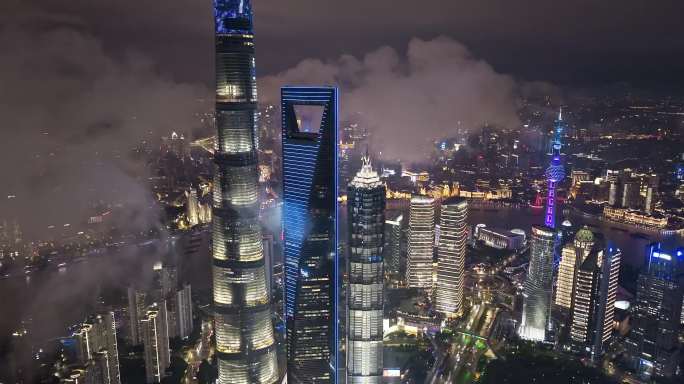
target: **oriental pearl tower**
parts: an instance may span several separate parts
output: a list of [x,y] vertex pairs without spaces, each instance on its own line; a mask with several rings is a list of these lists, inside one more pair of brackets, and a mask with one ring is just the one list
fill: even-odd
[[545,226],[552,228],[556,228],[556,189],[557,185],[565,176],[565,170],[561,160],[561,146],[562,148],[561,138],[566,125],[562,118],[562,108],[561,108],[557,119],[554,124],[554,136],[552,144],[551,162],[545,173],[548,183],[548,192],[545,213]]

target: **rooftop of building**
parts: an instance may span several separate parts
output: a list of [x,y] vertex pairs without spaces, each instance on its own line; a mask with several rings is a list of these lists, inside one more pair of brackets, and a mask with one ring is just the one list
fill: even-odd
[[580,229],[576,234],[575,236],[575,240],[583,242],[593,242],[594,240],[594,236],[593,232],[589,229],[589,227],[585,225],[585,226]]

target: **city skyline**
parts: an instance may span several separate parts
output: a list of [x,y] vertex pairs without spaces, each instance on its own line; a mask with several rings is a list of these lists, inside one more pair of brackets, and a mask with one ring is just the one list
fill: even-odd
[[[66,183],[45,182],[59,191],[48,196],[30,188],[35,177],[25,152],[12,147],[0,152],[0,172],[10,175],[0,192],[18,197],[10,204],[0,200],[0,207],[17,215],[18,211],[32,209],[42,212],[41,220],[35,219],[39,215],[25,215],[24,230],[28,233],[45,233],[48,226],[75,222],[84,209],[80,201],[92,198],[86,191],[97,189],[97,194],[113,198],[122,198],[139,210],[149,204],[150,197],[139,188],[136,178],[150,175],[116,154],[147,138],[145,133],[168,134],[174,130],[182,132],[190,127],[199,128],[193,116],[211,111],[213,75],[213,30],[209,24],[192,22],[188,23],[202,30],[190,43],[183,39],[168,40],[166,32],[154,40],[164,43],[136,45],[147,40],[128,36],[143,21],[143,25],[158,25],[160,9],[146,6],[134,7],[124,2],[116,10],[123,15],[129,15],[132,25],[110,24],[111,18],[94,4],[74,3],[63,4],[58,0],[53,4],[7,2],[1,14],[8,15],[7,22],[18,33],[17,46],[35,46],[34,55],[25,59],[41,68],[41,77],[24,72],[26,67],[11,61],[2,73],[13,74],[7,78],[8,87],[31,89],[55,82],[55,92],[71,95],[64,98],[34,98],[33,105],[47,112],[44,121],[34,123],[20,117],[32,114],[17,97],[2,101],[8,108],[1,113],[9,126],[16,126],[16,142],[31,143],[43,157],[54,153],[45,171]],[[262,87],[262,102],[268,94],[273,104],[278,105],[279,88],[285,80],[291,83],[350,80],[353,86],[345,86],[343,94],[358,89],[363,95],[358,108],[373,104],[372,88],[358,87],[354,84],[383,80],[376,77],[356,79],[336,59],[350,52],[369,73],[373,65],[382,63],[384,70],[390,70],[397,58],[402,66],[409,64],[412,42],[422,42],[438,51],[439,35],[452,42],[451,55],[467,65],[461,67],[452,60],[437,59],[437,71],[395,77],[401,86],[385,97],[389,102],[394,94],[399,101],[408,97],[401,89],[420,90],[420,102],[411,112],[423,124],[433,125],[430,117],[450,108],[428,108],[431,94],[436,89],[427,85],[430,79],[445,73],[454,73],[454,82],[465,92],[438,90],[446,98],[458,98],[462,101],[449,107],[457,112],[445,115],[429,129],[439,132],[446,122],[462,121],[473,111],[473,124],[497,121],[515,123],[515,97],[551,96],[557,104],[593,93],[584,86],[580,92],[568,92],[568,85],[549,86],[555,82],[548,78],[550,84],[518,80],[518,75],[507,70],[480,64],[479,57],[487,63],[487,58],[475,51],[473,42],[461,42],[458,34],[445,32],[405,37],[391,45],[391,51],[382,48],[387,42],[379,41],[357,52],[342,50],[320,57],[302,54],[287,67],[259,72]],[[211,17],[211,3],[174,1],[178,4],[165,10],[167,16],[159,29],[149,28],[143,35],[187,24],[185,17]],[[93,62],[83,60],[72,62],[86,77],[76,76],[67,83],[54,68],[41,67],[40,63],[53,61],[42,54],[49,51],[50,41],[70,47],[56,56],[92,58]],[[170,70],[180,53],[198,49],[188,73],[202,74],[202,79],[180,75]],[[79,157],[93,156],[92,147],[87,142],[99,147],[98,156],[104,156],[104,169],[93,169],[88,165],[76,172],[62,172],[80,162]],[[413,139],[410,126],[403,117],[386,125],[371,121],[385,133],[398,126]],[[595,94],[635,94],[628,89],[617,86]],[[267,9],[262,17],[273,20],[268,1],[258,1],[255,7]],[[13,45],[6,45],[8,56],[20,58],[25,54]],[[470,103],[467,95],[486,92],[485,102]],[[77,110],[94,112],[81,115],[76,113],[54,114],[54,110],[74,111],[76,105],[88,106]],[[103,81],[96,84],[87,79],[98,78],[93,71],[101,63]],[[671,0],[667,5],[649,12],[670,14]],[[403,135],[387,135],[389,139],[406,146]],[[323,61],[304,61],[309,64],[296,71],[295,65],[308,57]],[[45,32],[35,33],[32,22],[47,26]],[[130,57],[119,50],[130,46],[138,47]],[[353,115],[356,111],[347,109],[351,104],[343,103],[342,115]],[[620,3],[634,13],[638,2]],[[98,113],[110,116],[106,121],[99,125]],[[126,87],[136,87],[135,99],[126,91]],[[298,77],[280,76],[289,68]],[[261,69],[264,61],[278,55],[259,57]],[[486,13],[478,6],[476,14],[486,18]],[[342,72],[334,76],[323,76],[321,72]],[[383,111],[378,115],[390,119],[393,115]],[[624,76],[621,80],[642,78],[638,76]],[[155,220],[145,214],[140,221]],[[61,202],[55,207],[49,207],[55,199]],[[50,126],[48,136],[40,130]],[[27,82],[39,78],[40,82],[31,85]],[[189,103],[185,100],[202,100],[206,102]],[[16,79],[24,79],[24,85],[16,83]],[[403,11],[412,9],[404,2]],[[267,49],[256,54],[265,54],[273,51]],[[643,71],[662,75],[662,71]],[[111,189],[97,187],[111,184]],[[394,145],[387,145],[387,150],[393,150]],[[679,26],[667,24],[666,29]]]
[[676,69],[684,60],[680,18],[684,4],[608,0],[602,3],[484,2],[354,0],[344,3],[261,0],[170,0],[162,7],[145,2],[120,2],[7,0],[0,11],[0,129],[5,134],[0,157],[0,289],[5,303],[0,321],[0,382],[79,384],[157,383],[236,384],[244,383],[481,384],[532,382],[666,384],[682,381],[684,367],[684,78]]

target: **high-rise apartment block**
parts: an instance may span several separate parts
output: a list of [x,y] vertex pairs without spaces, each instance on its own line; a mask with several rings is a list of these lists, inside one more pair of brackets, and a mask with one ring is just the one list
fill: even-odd
[[128,336],[129,342],[133,345],[138,345],[142,343],[142,333],[140,321],[145,314],[147,305],[146,304],[146,298],[147,296],[145,292],[138,289],[134,286],[130,286],[127,291],[128,303]]
[[146,377],[147,383],[161,383],[161,380],[165,377],[165,373],[170,364],[170,351],[167,324],[167,314],[165,302],[163,302],[151,306],[141,320],[142,337],[144,346],[144,356]]

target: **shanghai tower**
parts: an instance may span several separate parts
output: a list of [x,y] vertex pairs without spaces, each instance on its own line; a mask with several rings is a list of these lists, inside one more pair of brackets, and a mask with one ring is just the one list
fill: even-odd
[[261,230],[259,218],[257,158],[255,133],[257,110],[257,100],[251,6],[249,0],[214,0],[216,62],[216,117],[217,137],[213,186],[213,269],[213,300],[217,358],[220,384],[255,383],[273,383],[278,380],[277,361],[269,293],[267,289]]

